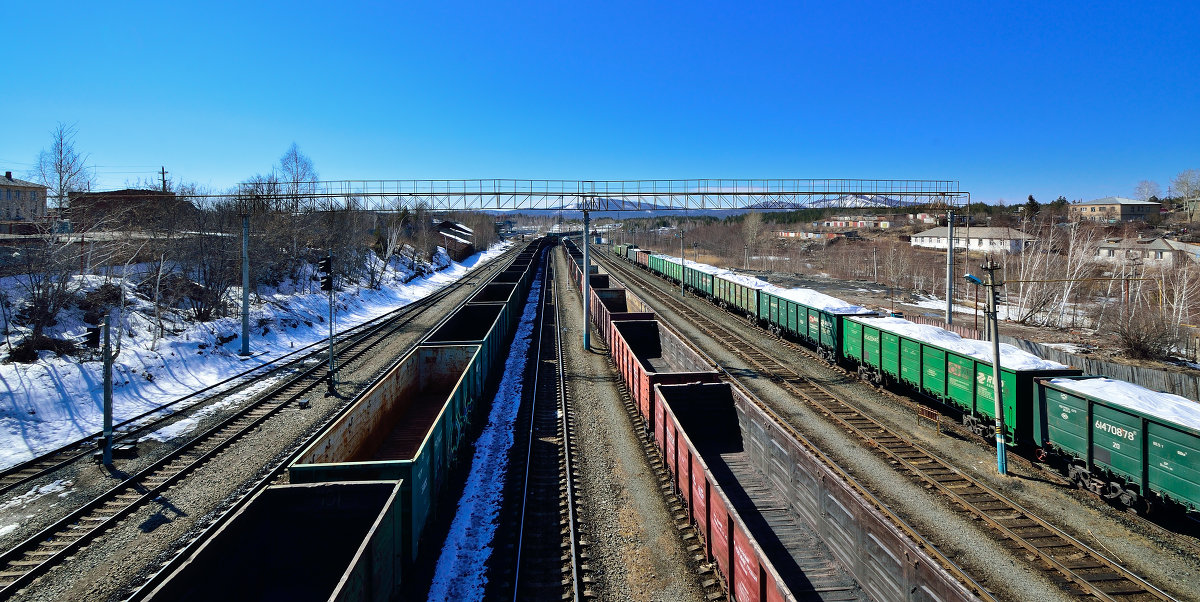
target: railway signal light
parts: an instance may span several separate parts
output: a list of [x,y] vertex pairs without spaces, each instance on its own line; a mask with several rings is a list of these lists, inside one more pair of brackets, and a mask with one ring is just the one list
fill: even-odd
[[320,283],[321,290],[326,291],[333,291],[332,256],[326,256],[318,261],[317,267],[319,272],[321,272]]

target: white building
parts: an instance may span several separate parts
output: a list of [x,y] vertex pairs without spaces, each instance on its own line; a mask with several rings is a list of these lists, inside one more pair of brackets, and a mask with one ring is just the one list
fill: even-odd
[[[954,232],[954,247],[975,251],[1015,253],[1027,248],[1036,238],[1013,228],[999,227],[955,227]],[[947,247],[948,227],[938,227],[911,236],[911,246],[945,250]]]
[[1106,240],[1099,244],[1096,253],[1097,259],[1111,263],[1134,262],[1144,265],[1169,267],[1188,259],[1200,263],[1200,246],[1163,238],[1148,238],[1126,239],[1115,238]]

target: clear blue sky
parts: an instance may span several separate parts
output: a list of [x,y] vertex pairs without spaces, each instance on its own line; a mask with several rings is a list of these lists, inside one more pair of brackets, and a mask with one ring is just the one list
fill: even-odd
[[325,179],[456,178],[542,178],[837,177],[958,179],[977,199],[1022,202],[1030,192],[1042,200],[1129,195],[1142,178],[1166,184],[1180,170],[1200,166],[1200,2],[922,2],[908,7],[894,3],[714,3],[690,2],[402,2],[348,3],[285,2],[27,3],[7,6],[0,99],[0,169],[26,173],[59,121],[77,125],[77,148],[90,156],[102,188],[112,188],[167,168],[173,177],[221,189],[270,168],[294,140]]

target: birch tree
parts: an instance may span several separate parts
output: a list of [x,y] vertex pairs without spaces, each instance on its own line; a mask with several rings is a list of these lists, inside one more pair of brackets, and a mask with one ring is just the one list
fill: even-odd
[[90,190],[94,177],[86,165],[87,156],[79,153],[75,147],[76,127],[60,122],[51,133],[51,147],[39,153],[32,175],[37,182],[48,187],[48,197],[55,199],[56,207],[61,210],[67,208],[72,193]]
[[1159,185],[1155,182],[1148,180],[1141,180],[1135,188],[1135,194],[1137,199],[1143,201],[1148,201],[1153,197],[1157,197],[1161,192]]
[[1081,221],[1073,222],[1062,237],[1059,247],[1064,260],[1059,264],[1059,268],[1056,272],[1056,277],[1063,280],[1059,294],[1057,318],[1053,325],[1060,326],[1077,326],[1078,312],[1071,309],[1072,305],[1076,300],[1076,292],[1083,283],[1082,279],[1094,276],[1096,272],[1095,259],[1099,241],[1098,229]]

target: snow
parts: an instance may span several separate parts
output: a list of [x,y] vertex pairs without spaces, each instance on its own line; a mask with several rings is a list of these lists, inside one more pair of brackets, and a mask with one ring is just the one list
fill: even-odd
[[1088,352],[1089,350],[1086,346],[1074,343],[1039,343],[1043,346],[1074,354],[1079,354]]
[[[957,334],[932,325],[917,324],[904,319],[891,317],[873,318],[851,318],[857,322],[896,334],[935,345],[978,360],[990,363],[993,359],[992,344],[987,341],[964,338]],[[1013,370],[1043,370],[1066,369],[1068,366],[1049,360],[1045,360],[1008,344],[1000,343],[1001,367]]]
[[1064,378],[1049,379],[1051,385],[1067,391],[1086,395],[1105,400],[1115,405],[1139,411],[1158,418],[1194,429],[1200,430],[1200,404],[1181,396],[1154,391],[1128,382],[1105,378],[1070,379]]
[[[945,300],[934,297],[927,297],[915,303],[902,302],[903,305],[912,306],[928,309],[935,309],[944,314],[946,305]],[[984,315],[983,301],[980,301],[981,305],[978,309],[970,306],[955,304],[952,309],[955,313],[971,315],[977,312],[980,316]],[[1000,320],[1011,320],[1012,316],[1009,311],[1008,305],[1002,303],[997,305],[997,312]]]
[[[811,289],[797,288],[783,288],[754,277],[742,275],[728,269],[716,267],[693,261],[685,261],[686,266],[700,271],[718,276],[727,280],[753,288],[761,289],[819,310],[837,314],[868,314],[873,312],[863,307],[851,304],[842,300]],[[680,263],[680,258],[663,254],[655,254],[676,264]]]
[[24,507],[38,499],[54,493],[65,493],[72,484],[72,481],[59,479],[47,484],[35,487],[27,492],[18,496],[11,498],[0,505],[0,511],[6,511],[18,507]]
[[[514,441],[514,425],[522,396],[524,372],[532,340],[540,289],[535,285],[530,292],[505,365],[505,370],[490,412],[488,421],[477,440],[469,474],[445,543],[436,565],[428,600],[482,600],[486,585],[485,565],[493,550],[493,543],[508,465],[509,453]],[[542,269],[538,268],[534,282],[540,282]]]
[[[154,341],[153,305],[126,289],[129,305],[113,327],[115,347],[118,337],[122,346],[114,364],[114,422],[119,422],[162,406],[168,402],[274,360],[307,345],[322,341],[328,334],[328,295],[307,283],[289,283],[274,289],[260,289],[260,300],[251,306],[251,358],[240,358],[240,317],[229,317],[205,323],[177,322],[170,326],[179,332]],[[102,363],[45,352],[34,364],[0,363],[0,467],[11,466],[66,444],[100,432],[102,421]],[[412,273],[389,268],[378,290],[351,284],[335,294],[338,330],[376,318],[423,297],[455,281],[508,248],[506,243],[454,264],[440,248],[433,263],[448,266],[442,271],[404,282]],[[76,308],[59,314],[59,324],[46,334],[59,337],[82,336],[85,327]],[[85,291],[111,281],[94,274],[76,277]],[[196,425],[195,420],[151,435],[155,439],[176,436]],[[13,294],[21,289],[11,277],[0,280],[0,288]]]
[[758,289],[763,289],[771,285],[765,281],[754,277],[735,273],[731,271],[721,277],[727,280],[747,287]]
[[441,235],[465,245],[470,243],[470,241],[450,233],[445,232],[441,232]]
[[811,289],[797,288],[784,288],[769,284],[764,290],[783,298],[791,300],[828,313],[844,315],[867,314],[873,314],[873,311],[861,306],[854,305],[842,300]]

